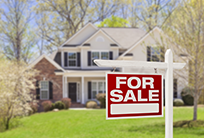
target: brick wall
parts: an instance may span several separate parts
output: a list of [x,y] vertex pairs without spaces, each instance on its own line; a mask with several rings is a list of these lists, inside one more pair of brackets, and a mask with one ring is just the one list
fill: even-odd
[[[50,63],[47,59],[44,58],[36,64],[34,68],[38,70],[39,71],[39,75],[35,78],[39,81],[46,79],[44,80],[51,81],[53,84],[53,99],[49,101],[51,101],[54,102],[62,99],[62,75],[55,75],[54,71],[57,69],[55,66]],[[41,103],[46,100],[39,100],[39,106],[40,104],[39,110],[42,111]],[[36,94],[36,91],[33,92]]]

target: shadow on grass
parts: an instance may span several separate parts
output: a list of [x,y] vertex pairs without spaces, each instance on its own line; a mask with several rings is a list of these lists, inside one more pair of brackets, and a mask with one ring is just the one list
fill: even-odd
[[[129,127],[128,131],[134,133],[134,132],[137,133],[143,133],[151,135],[156,135],[160,133],[161,134],[165,134],[165,125],[164,123],[162,124],[146,125],[137,126],[133,126]],[[182,128],[174,127],[173,130],[174,135],[192,135],[199,136],[204,135],[204,128],[202,127],[198,127]]]

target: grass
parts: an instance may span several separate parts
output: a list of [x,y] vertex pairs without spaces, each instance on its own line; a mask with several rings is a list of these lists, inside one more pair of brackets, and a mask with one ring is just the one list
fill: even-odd
[[[0,133],[0,138],[111,138],[109,137],[118,138],[123,138],[127,137],[132,138],[165,138],[165,117],[155,118],[127,119],[111,120],[105,120],[105,110],[97,110],[72,110],[56,112],[42,113],[37,114],[21,119],[21,125],[17,127],[2,133]],[[191,128],[174,128],[174,138],[204,138],[204,128],[201,127]],[[178,107],[174,109],[174,121],[184,120],[188,120],[192,119],[193,113],[193,107]],[[204,120],[204,107],[198,109],[198,120]]]

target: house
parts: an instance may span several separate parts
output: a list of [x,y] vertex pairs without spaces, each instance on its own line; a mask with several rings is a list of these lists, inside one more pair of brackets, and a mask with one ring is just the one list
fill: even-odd
[[[35,86],[42,86],[36,90],[36,99],[41,101],[46,100],[56,101],[61,99],[67,97],[71,98],[72,102],[78,104],[75,106],[83,106],[88,100],[95,99],[97,94],[106,92],[105,85],[106,85],[105,78],[106,73],[114,70],[113,68],[101,67],[96,66],[92,59],[128,60],[149,61],[157,61],[159,62],[163,60],[162,55],[162,49],[158,49],[158,42],[160,38],[162,31],[157,27],[150,32],[146,32],[139,28],[98,28],[94,25],[92,23],[88,23],[81,29],[64,43],[58,47],[58,50],[49,56],[43,55],[38,58],[29,65],[40,71],[40,75],[36,77],[37,81]],[[123,72],[148,73],[155,73],[155,69],[133,68],[116,68],[116,71]],[[181,91],[185,85],[184,83],[180,83],[179,78],[174,78],[174,98],[180,98]],[[161,70],[157,71],[161,73],[165,72]]]

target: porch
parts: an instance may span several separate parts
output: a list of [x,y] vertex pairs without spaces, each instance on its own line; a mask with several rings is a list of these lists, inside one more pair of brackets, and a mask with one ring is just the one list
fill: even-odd
[[68,73],[70,74],[63,75],[63,98],[70,98],[74,104],[80,104],[78,103],[84,104],[89,100],[95,100],[97,94],[100,93],[105,93],[106,90],[105,85],[106,87],[105,80],[105,76],[106,72],[93,71],[79,72],[74,71],[73,73]]

